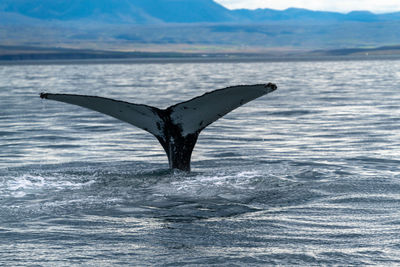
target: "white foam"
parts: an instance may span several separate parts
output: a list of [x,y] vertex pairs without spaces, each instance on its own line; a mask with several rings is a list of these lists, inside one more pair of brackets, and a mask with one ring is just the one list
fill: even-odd
[[24,174],[22,177],[16,178],[8,182],[8,189],[11,191],[18,191],[22,190],[39,188],[44,186],[44,178],[40,176],[35,176],[27,174]]
[[229,173],[223,172],[210,175],[205,175],[191,176],[171,182],[167,184],[157,184],[154,189],[158,195],[173,197],[204,198],[206,199],[218,197],[227,198],[236,198],[240,195],[249,191],[258,190],[253,180],[257,177],[266,176],[258,171],[243,171],[238,173]]
[[13,197],[20,198],[25,196],[30,193],[36,193],[45,189],[48,190],[60,190],[68,188],[78,188],[92,184],[94,180],[87,181],[82,183],[76,182],[65,181],[66,177],[62,178],[58,177],[45,177],[38,175],[27,174],[23,174],[21,177],[17,177],[9,180],[5,183],[5,190]]

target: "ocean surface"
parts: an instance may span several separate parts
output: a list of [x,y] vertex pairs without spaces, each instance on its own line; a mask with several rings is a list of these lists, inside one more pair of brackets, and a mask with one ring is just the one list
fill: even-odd
[[[400,61],[387,59],[366,61],[350,60],[341,61],[193,63],[133,64],[62,64],[0,65],[0,266],[188,266],[341,265],[400,265]],[[276,82],[278,90],[251,102],[218,120],[203,131],[193,152],[191,173],[168,170],[167,157],[158,142],[151,134],[107,116],[72,105],[40,99],[39,92],[66,93],[95,95],[164,108],[215,89],[241,84],[254,84]]]

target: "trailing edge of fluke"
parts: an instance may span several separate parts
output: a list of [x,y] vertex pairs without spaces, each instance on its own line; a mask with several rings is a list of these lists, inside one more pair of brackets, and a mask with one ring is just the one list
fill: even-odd
[[234,86],[216,90],[204,94],[187,101],[176,104],[165,109],[159,109],[155,107],[139,104],[135,104],[101,97],[81,95],[41,93],[41,98],[63,102],[76,105],[100,112],[118,119],[133,125],[151,133],[156,137],[164,149],[168,157],[170,168],[186,171],[190,171],[191,154],[201,131],[209,125],[231,111],[245,104],[250,101],[276,90],[277,86],[271,83],[266,84],[246,85]]

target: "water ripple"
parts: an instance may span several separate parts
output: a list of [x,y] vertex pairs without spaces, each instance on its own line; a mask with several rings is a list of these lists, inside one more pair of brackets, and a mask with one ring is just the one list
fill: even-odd
[[[399,84],[399,61],[374,61],[183,64],[77,64],[0,66],[0,265],[38,265],[59,266],[82,265],[104,266],[115,265],[253,265],[396,265],[400,263],[399,231],[400,177],[399,90],[394,85]],[[164,108],[211,90],[237,84],[248,84],[276,82],[280,90],[237,109],[208,127],[202,132],[193,154],[193,172],[189,174],[169,170],[166,156],[158,142],[149,134],[108,117],[77,107],[41,100],[37,95],[43,91],[97,95]]]

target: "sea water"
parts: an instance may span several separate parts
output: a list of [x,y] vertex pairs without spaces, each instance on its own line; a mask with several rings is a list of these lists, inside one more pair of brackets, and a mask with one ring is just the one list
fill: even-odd
[[[194,63],[130,64],[48,64],[0,65],[0,266],[109,266],[113,265],[146,266],[214,265],[220,266],[305,265],[363,265],[400,265],[400,61],[387,59],[365,61],[351,60],[339,61]],[[76,106],[40,99],[39,92],[94,95],[164,108],[215,89],[242,84],[254,84],[276,82],[278,90],[240,107],[206,128],[201,134],[192,156],[192,173],[169,171],[167,158],[157,140],[150,134],[113,118]]]

